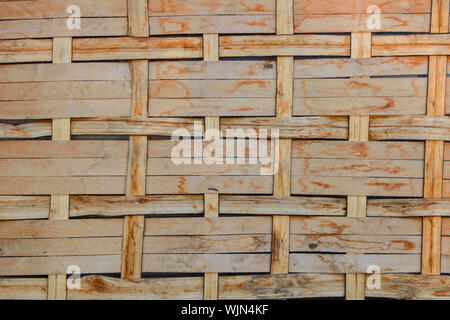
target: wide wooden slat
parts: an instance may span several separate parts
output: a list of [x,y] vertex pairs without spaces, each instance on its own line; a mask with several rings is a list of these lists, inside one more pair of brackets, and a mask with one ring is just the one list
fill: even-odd
[[0,63],[7,63],[30,62],[51,62],[53,57],[52,52],[52,39],[25,39],[23,40],[0,40]]
[[413,55],[417,56],[422,55],[447,55],[450,49],[450,34],[413,34],[411,35],[391,35],[387,36],[383,35],[373,37],[372,44],[372,52],[373,56],[402,56]]
[[450,215],[449,207],[450,205],[450,200],[446,199],[394,199],[369,199],[368,202],[367,212],[368,216],[374,216],[382,217],[380,216],[392,217],[415,216],[419,217],[424,216],[446,216]]
[[0,196],[0,220],[15,220],[38,219],[44,219],[48,218],[50,209],[50,197],[46,196],[36,197],[12,196]]

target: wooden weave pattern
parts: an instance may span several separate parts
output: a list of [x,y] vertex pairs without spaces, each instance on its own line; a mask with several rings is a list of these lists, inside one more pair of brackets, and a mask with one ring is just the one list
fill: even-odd
[[[450,80],[449,0],[38,0],[34,1],[0,1],[0,299],[254,299],[335,298],[450,299]],[[261,175],[262,164],[173,164],[171,157],[176,142],[170,139],[175,130],[184,129],[194,133],[199,122],[204,139],[208,129],[279,130],[279,167],[274,175]],[[80,29],[68,28],[68,7],[76,5],[80,10]],[[70,265],[81,271],[81,287],[75,288],[67,284]],[[374,265],[381,273],[380,289],[368,286]]]

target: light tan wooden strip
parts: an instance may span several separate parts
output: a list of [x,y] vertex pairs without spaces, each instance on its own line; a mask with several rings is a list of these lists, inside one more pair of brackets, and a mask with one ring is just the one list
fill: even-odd
[[323,141],[293,141],[292,148],[293,158],[306,158],[329,159],[357,159],[390,160],[424,160],[424,142],[399,142],[355,141],[335,141],[331,142]]
[[[173,99],[169,98],[151,98],[149,102],[150,107],[149,116],[162,117],[171,117],[175,116],[182,117],[224,116],[275,116],[275,98],[197,98],[181,99],[177,98]],[[0,101],[0,108],[3,106]]]
[[375,290],[366,289],[366,296],[373,298],[385,298],[405,300],[427,300],[431,299],[436,300],[448,300],[450,296],[449,288],[450,288],[450,276],[432,276],[408,274],[381,274],[381,283],[383,284],[380,289],[373,289]]
[[190,79],[211,80],[216,80],[220,79],[225,80],[239,79],[254,80],[272,80],[276,79],[276,64],[274,60],[254,61],[236,61],[150,61],[149,66],[149,76],[150,80],[184,80]]
[[236,193],[263,194],[267,194],[272,191],[273,181],[272,176],[185,176],[147,176],[147,194],[184,194],[219,193],[232,194]]
[[53,56],[52,47],[52,39],[25,39],[23,40],[0,40],[0,63],[7,63],[30,62],[48,62],[52,61]]
[[105,177],[99,176],[101,177],[0,177],[0,195],[39,195],[52,194],[56,195],[73,194],[124,194],[125,190],[125,184],[124,177]]
[[207,33],[203,34],[203,57],[204,61],[218,61],[219,59],[219,37],[217,33]]
[[421,236],[388,236],[384,235],[380,236],[350,235],[291,235],[290,240],[290,248],[291,252],[331,252],[335,253],[339,252],[346,253],[414,253],[421,254]]
[[431,29],[431,33],[448,33],[449,19],[449,0],[432,0]]
[[280,199],[279,197],[263,196],[254,197],[244,196],[227,196],[225,195],[220,197],[220,212],[226,214],[271,215],[304,215],[343,216],[345,213],[345,208],[346,204],[344,199],[334,198],[287,197]]
[[70,37],[64,37],[60,38],[54,38],[53,41],[53,63],[71,63],[72,53],[72,38]]
[[444,146],[444,141],[427,141],[426,144],[425,154],[424,191],[424,198],[438,198],[442,197],[443,181],[443,168],[444,162],[443,158]]
[[348,13],[367,13],[367,8],[371,5],[377,5],[383,12],[392,13],[429,13],[431,9],[431,5],[430,1],[416,0],[397,1],[393,0],[360,0],[356,1],[352,0],[330,0],[332,1],[320,0],[312,2],[305,0],[294,0],[294,5],[295,13],[300,14],[311,13],[318,14],[322,13],[323,14],[337,13],[341,14]]
[[417,217],[424,216],[450,216],[450,200],[446,199],[397,199],[399,200],[391,199],[369,199],[368,204],[368,216],[375,216],[379,217],[383,216],[387,217],[389,216],[393,217],[400,216],[398,217],[417,216]]
[[148,0],[128,0],[128,35],[136,37],[148,37],[149,35],[148,7]]
[[399,116],[395,117],[391,116],[373,116],[370,120],[370,139],[373,140],[391,139],[402,140],[444,140],[448,138],[448,134],[450,127],[450,119],[446,119],[449,117],[432,117],[415,115],[417,116]]
[[156,98],[237,98],[271,98],[275,96],[276,90],[276,84],[275,80],[151,80],[149,86],[149,97]]
[[47,300],[47,284],[48,280],[43,278],[12,278],[10,279],[6,278],[4,279],[0,279],[0,299],[5,300]]
[[185,235],[231,235],[254,234],[270,234],[272,229],[272,219],[269,217],[250,217],[216,218],[191,218],[187,219],[183,218],[154,218],[146,220],[145,232],[145,236],[178,235],[178,236]]
[[443,195],[441,195],[445,198],[450,198],[450,180],[444,180],[443,183]]
[[121,237],[108,237],[106,238],[97,237],[93,238],[70,238],[48,239],[0,239],[0,257],[22,257],[51,256],[67,256],[90,255],[118,255],[121,251]]
[[35,197],[7,196],[0,196],[0,220],[15,220],[38,219],[44,219],[48,218],[50,207],[50,197],[46,196]]
[[372,44],[372,56],[403,56],[412,55],[416,56],[425,55],[444,55],[448,54],[450,45],[450,34],[414,34],[412,35],[387,35],[389,36],[382,35],[373,37]]
[[172,38],[135,38],[126,37],[122,38],[75,38],[73,41],[73,61],[104,60],[128,60],[151,59],[170,59],[193,58],[198,58],[202,57],[202,39],[198,37]]
[[446,237],[444,235],[441,239],[441,254],[444,255],[450,255],[450,237]]
[[82,81],[78,82],[56,82],[28,83],[0,83],[0,93],[4,101],[27,100],[76,100],[99,99],[129,99],[131,96],[129,81]]
[[293,159],[292,164],[292,171],[299,176],[314,177],[318,176],[333,177],[387,177],[410,178],[423,178],[423,161],[419,160],[380,160],[336,159],[332,162],[327,159]]
[[67,296],[67,300],[104,300],[108,299],[121,300],[154,300],[159,299],[164,300],[168,299],[179,300],[198,300],[202,298],[202,292],[203,282],[201,277],[188,277],[141,279],[123,279],[100,276],[90,276],[81,278],[81,289],[68,289]]
[[[76,37],[99,36],[125,36],[127,33],[127,19],[123,18],[88,18],[80,17],[80,29],[71,29],[67,28],[67,18],[38,19],[28,20],[22,20],[0,21],[0,39],[42,38],[57,37]],[[84,7],[82,12],[84,15]]]
[[430,56],[429,69],[429,75],[427,107],[427,114],[437,116],[445,116],[446,85],[447,75],[447,56]]
[[[6,20],[52,18],[58,17],[63,18],[67,17],[66,8],[75,3],[70,0],[47,0],[45,1],[39,1],[39,4],[20,1],[10,2],[2,2],[0,5],[0,20]],[[77,0],[76,4],[82,8],[83,17],[90,17],[127,16],[127,4],[126,0],[120,0],[112,2],[108,0],[98,0],[95,4],[88,0]]]
[[371,44],[372,36],[371,32],[352,32],[351,35],[351,57],[354,58],[370,58],[371,56]]
[[294,75],[295,79],[339,77],[353,77],[381,76],[418,75],[426,75],[428,71],[428,57],[375,57],[370,59],[360,58],[314,59],[295,60],[294,69]]
[[13,138],[17,139],[32,138],[36,138],[40,137],[51,136],[52,132],[52,125],[50,121],[40,121],[38,122],[30,122],[19,124],[12,124],[0,123],[0,137],[5,139],[9,139]]
[[144,216],[126,216],[124,219],[124,229],[122,243],[121,266],[121,278],[127,278],[136,279],[141,277],[142,269],[142,254],[144,231]]
[[427,90],[427,83],[426,79],[420,78],[404,79],[406,78],[388,79],[316,79],[294,80],[294,97],[317,97],[315,98],[335,97],[421,97],[426,96]]
[[285,274],[289,273],[289,265],[290,239],[289,241],[290,216],[273,216],[273,223],[272,240],[271,271],[270,269],[271,274]]
[[322,274],[291,274],[287,275],[255,275],[233,276],[221,276],[219,280],[219,299],[229,300],[242,299],[278,299],[301,298],[309,298],[342,297],[344,294],[344,279],[342,275]]
[[[201,196],[111,196],[72,196],[70,199],[70,217],[97,216],[106,216],[108,217],[128,215],[137,215],[154,214],[158,215],[179,214],[199,214],[203,213],[203,200]],[[0,212],[2,210],[0,204]]]
[[371,254],[350,254],[346,255],[340,254],[299,254],[295,253],[290,255],[290,271],[308,273],[308,272],[321,273],[366,273],[369,266],[376,265],[380,267],[382,273],[416,273],[420,271],[420,254],[391,254],[387,255]]
[[197,0],[187,3],[182,0],[172,0],[169,6],[164,0],[150,0],[149,5],[149,12],[150,16],[192,15],[193,14],[202,16],[203,15],[214,15],[219,14],[223,15],[226,14],[230,15],[239,14],[275,14],[275,2],[268,0],[249,0],[244,3],[238,0],[230,0],[225,3],[219,0]]
[[441,232],[443,236],[449,236],[450,234],[450,218],[442,218]]
[[130,137],[129,146],[129,153],[127,169],[126,190],[126,194],[132,196],[138,196],[145,195],[146,185],[147,157],[147,136],[136,136],[134,137]]
[[421,270],[422,274],[426,274],[437,275],[441,273],[441,217],[423,217],[423,229],[422,252],[422,268]]
[[251,129],[258,130],[267,129],[269,136],[273,130],[278,129],[280,138],[316,139],[325,139],[329,138],[338,139],[348,139],[348,117],[310,117],[288,118],[221,118],[221,129],[223,133],[228,129],[242,129],[246,130]]
[[259,15],[238,14],[234,15],[204,15],[198,16],[194,15],[172,16],[151,16],[149,20],[150,26],[150,31],[151,35],[163,35],[186,34],[218,33],[222,34],[255,33],[275,33],[276,24],[274,15],[267,14]]
[[294,25],[296,33],[310,33],[359,32],[370,32],[374,31],[381,32],[430,32],[430,14],[420,13],[416,14],[412,13],[399,13],[389,14],[382,11],[380,15],[381,24],[379,29],[370,29],[374,27],[368,25],[368,19],[372,18],[374,13],[353,13],[331,14],[303,14],[294,16]]
[[159,253],[163,254],[178,253],[254,253],[271,252],[271,234],[265,234],[263,235],[248,235],[194,236],[152,236],[144,238],[144,253]]
[[101,237],[121,237],[123,233],[123,219],[110,219],[106,220],[100,219],[91,219],[79,220],[41,220],[19,221],[0,221],[0,239],[40,239],[63,238]]
[[350,56],[350,36],[309,35],[274,35],[272,36],[221,36],[219,40],[220,42],[220,48],[219,53],[221,57],[261,56],[265,57],[270,56],[309,56],[313,55],[330,56]]
[[83,273],[117,273],[120,269],[120,255],[109,255],[105,256],[96,256],[44,257],[4,258],[0,259],[0,275],[5,276],[17,276],[40,275],[44,275],[48,274],[55,275],[65,275],[68,267],[72,265],[78,265]]
[[203,272],[216,273],[220,272],[225,273],[264,273],[269,272],[270,266],[270,254],[144,254],[143,259],[143,272],[187,273],[196,273]]
[[421,235],[422,229],[421,218],[369,218],[365,217],[361,218],[345,217],[292,217],[291,222],[291,234],[306,234],[321,235],[325,234],[336,235],[387,235],[391,236],[398,235],[410,235],[414,236]]
[[445,161],[444,163],[443,174],[443,178],[446,179],[450,179],[450,161]]
[[343,98],[294,98],[294,108],[293,112],[294,116],[315,115],[415,115],[413,114],[421,115],[425,114],[426,104],[426,97],[420,97],[345,97]]
[[201,123],[201,119],[187,118],[149,118],[144,120],[144,119],[102,120],[76,120],[72,121],[72,135],[79,135],[141,135],[172,136],[174,130],[179,129],[186,129],[191,132],[194,132],[194,124],[196,121]]
[[330,195],[338,195],[342,194],[399,197],[421,197],[423,194],[423,179],[395,178],[371,178],[339,177],[309,177],[292,176],[292,194]]

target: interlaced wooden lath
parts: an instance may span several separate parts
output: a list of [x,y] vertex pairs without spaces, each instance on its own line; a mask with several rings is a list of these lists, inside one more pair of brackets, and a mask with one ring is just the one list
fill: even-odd
[[[38,0],[0,2],[0,299],[257,299],[336,298],[355,300],[375,298],[408,299],[450,299],[450,84],[447,80],[450,68],[449,0]],[[268,167],[261,162],[261,143],[256,157],[249,148],[255,137],[246,138],[245,154],[233,154],[221,164],[191,157],[206,154],[212,128],[224,134],[231,129],[269,131],[269,143],[277,145],[278,168],[273,175],[261,174]],[[172,159],[179,142],[170,140],[173,133],[183,130],[192,134],[190,163],[176,164]],[[80,7],[80,29],[68,23],[68,6]],[[225,139],[223,156],[231,145],[236,151],[240,140]],[[80,287],[74,286],[73,269],[81,272]],[[378,288],[375,271],[381,272]]]

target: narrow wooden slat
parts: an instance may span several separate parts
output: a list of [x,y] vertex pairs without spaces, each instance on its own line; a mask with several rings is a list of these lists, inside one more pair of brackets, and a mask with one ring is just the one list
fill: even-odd
[[288,275],[256,275],[234,276],[222,276],[219,280],[219,299],[229,300],[246,299],[273,299],[335,297],[340,297],[344,295],[344,279],[342,275],[322,274],[290,274]]
[[135,37],[147,37],[149,34],[148,9],[147,7],[148,5],[148,0],[128,0],[128,35]]
[[12,197],[6,196],[2,196],[0,199],[0,220],[15,220],[38,219],[44,219],[48,218],[50,207],[50,197],[46,196],[36,197],[30,197],[16,196]]
[[379,217],[384,216],[389,217],[400,216],[419,216],[448,216],[450,213],[448,209],[450,204],[450,200],[446,199],[405,199],[407,200],[400,199],[396,200],[390,199],[369,199],[368,204],[368,216],[377,216]]
[[47,285],[48,280],[43,278],[29,278],[21,279],[19,278],[9,279],[0,279],[0,299],[13,300],[47,300]]
[[102,276],[89,276],[81,278],[81,289],[69,289],[67,295],[67,300],[104,300],[108,299],[121,300],[154,300],[158,299],[189,300],[199,300],[202,296],[202,279],[199,277],[189,277],[142,279],[121,279]]
[[144,223],[144,216],[126,216],[124,222],[124,230],[122,248],[122,253],[121,274],[122,278],[128,278],[135,279],[141,277],[142,269],[142,249],[143,245]]
[[53,54],[52,49],[52,39],[24,39],[22,40],[0,40],[0,63],[7,63],[30,62],[48,62],[52,61]]
[[372,56],[405,56],[412,55],[416,56],[425,55],[445,55],[448,53],[450,44],[450,38],[449,34],[415,34],[411,35],[391,35],[387,36],[383,35],[377,36],[373,36],[372,45]]

